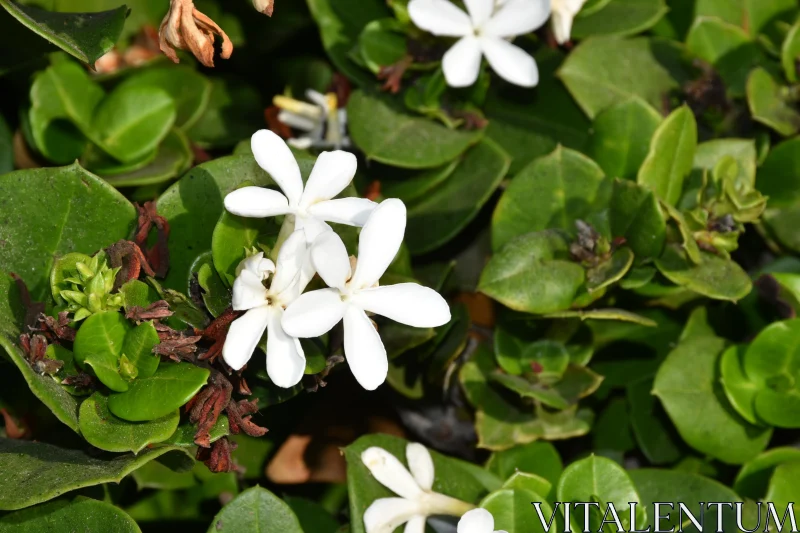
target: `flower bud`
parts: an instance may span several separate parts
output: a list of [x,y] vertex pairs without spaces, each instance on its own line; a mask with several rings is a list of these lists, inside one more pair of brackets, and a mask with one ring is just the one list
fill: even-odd
[[253,4],[255,9],[260,12],[268,16],[272,16],[274,7],[274,0],[253,0]]

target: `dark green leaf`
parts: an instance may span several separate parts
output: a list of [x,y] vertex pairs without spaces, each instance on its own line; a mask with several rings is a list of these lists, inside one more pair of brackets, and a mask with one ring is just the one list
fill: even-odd
[[636,256],[640,258],[647,258],[656,257],[660,255],[664,245],[666,234],[666,223],[656,198],[653,192],[635,183],[625,180],[615,180],[610,205],[610,221],[611,233],[613,237],[624,237]]
[[800,56],[800,22],[794,24],[786,36],[781,49],[781,60],[784,71],[784,74],[789,82],[796,83],[798,79],[797,64],[798,56]]
[[782,464],[800,462],[800,449],[789,447],[777,447],[762,453],[755,458],[743,465],[737,476],[733,486],[734,490],[742,496],[758,500],[766,496],[770,480],[776,467]]
[[144,378],[152,376],[156,371],[159,365],[160,359],[158,355],[153,354],[153,348],[160,342],[158,334],[152,322],[143,322],[126,333],[122,348],[122,352],[128,359],[132,363],[137,367],[137,378]]
[[141,533],[135,521],[118,507],[109,503],[79,496],[71,501],[59,500],[35,506],[6,515],[0,518],[0,533],[49,533],[55,531],[112,531],[116,533]]
[[204,112],[185,132],[192,142],[203,148],[223,148],[231,147],[243,139],[249,139],[252,134],[263,125],[263,108],[259,94],[256,90],[241,79],[224,77],[226,78],[210,78],[212,88],[208,104]]
[[792,207],[800,203],[800,136],[783,142],[770,151],[768,156],[758,171],[758,190],[764,195],[769,197],[769,208]]
[[514,447],[503,451],[493,452],[486,465],[487,469],[503,479],[507,478],[518,471],[538,475],[548,480],[554,488],[561,474],[563,468],[561,459],[555,447],[548,442],[541,441]]
[[212,316],[216,317],[223,313],[232,304],[232,296],[231,292],[217,272],[213,265],[213,260],[210,251],[199,256],[191,268],[192,275],[197,275],[197,281],[201,288],[203,301],[208,311]]
[[310,499],[298,497],[285,497],[284,500],[290,507],[297,517],[304,533],[336,533],[340,525],[338,521],[319,503]]
[[649,379],[630,384],[627,388],[627,396],[630,409],[630,421],[634,436],[639,447],[650,462],[654,464],[668,464],[673,463],[681,457],[680,442],[663,410],[651,393],[653,382]]
[[12,141],[13,133],[5,119],[0,114],[0,174],[4,174],[10,172],[14,169],[13,152]]
[[754,120],[763,124],[773,129],[786,138],[797,133],[800,128],[800,114],[791,106],[785,100],[784,92],[768,71],[762,68],[757,68],[750,73],[746,89],[749,108]]
[[358,38],[359,51],[368,68],[375,74],[379,73],[382,67],[388,67],[398,62],[407,54],[406,45],[406,38],[402,30],[402,26],[395,18],[386,18],[372,21],[365,26]]
[[122,314],[115,311],[107,311],[93,314],[85,320],[79,329],[74,342],[74,351],[76,363],[82,368],[90,367],[101,382],[113,391],[122,392],[128,390],[129,386],[127,379],[120,374],[120,358],[123,353],[123,343],[131,326]]
[[684,251],[676,245],[670,245],[665,248],[663,255],[655,261],[660,272],[669,280],[707,297],[724,300],[737,301],[746,296],[752,290],[752,284],[748,275],[738,264],[731,260],[708,252],[701,252],[701,261],[698,265],[689,261]]
[[292,510],[286,503],[269,491],[261,487],[257,486],[243,492],[224,507],[215,517],[209,529],[209,533],[255,531],[267,533],[303,533],[300,523]]
[[631,35],[640,33],[651,28],[667,13],[668,9],[664,0],[611,0],[602,8],[585,16],[576,17],[571,33],[571,38],[583,38],[593,35]]
[[146,164],[134,170],[127,170],[119,171],[120,167],[101,169],[96,170],[108,182],[117,187],[156,185],[176,177],[185,171],[192,165],[193,155],[186,136],[178,130],[172,129],[156,149],[153,159]]
[[235,272],[240,262],[246,257],[249,250],[256,246],[259,241],[259,237],[263,238],[269,231],[276,235],[279,229],[270,218],[249,218],[237,216],[225,211],[214,228],[211,241],[211,248],[214,267],[219,275],[228,286],[232,286],[236,276]]

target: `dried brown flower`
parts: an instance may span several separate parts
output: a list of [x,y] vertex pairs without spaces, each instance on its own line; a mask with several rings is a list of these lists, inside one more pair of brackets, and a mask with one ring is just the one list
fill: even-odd
[[223,30],[210,18],[195,8],[192,0],[172,0],[169,11],[163,20],[159,30],[160,49],[175,63],[180,62],[174,49],[189,50],[204,65],[208,67],[214,67],[215,38],[216,34],[222,38],[222,48],[220,56],[224,59],[228,59],[233,51],[233,44]]

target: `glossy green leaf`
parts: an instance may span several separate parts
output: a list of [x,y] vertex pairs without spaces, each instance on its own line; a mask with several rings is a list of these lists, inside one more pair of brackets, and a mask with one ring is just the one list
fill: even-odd
[[236,270],[240,262],[245,259],[249,250],[257,246],[260,236],[263,240],[267,233],[278,234],[279,228],[271,218],[249,218],[237,216],[225,211],[214,228],[211,241],[211,248],[214,267],[219,275],[228,286],[232,286],[236,276]]
[[582,321],[587,320],[616,321],[634,323],[641,326],[652,327],[656,326],[655,322],[645,316],[622,309],[614,308],[606,308],[608,309],[571,310],[561,311],[545,314],[544,317],[549,318],[577,318]]
[[506,479],[518,471],[537,475],[549,481],[554,489],[563,469],[562,461],[556,448],[548,442],[539,441],[511,448],[506,450],[494,452],[486,463],[486,468],[502,479]]
[[[681,436],[688,444],[697,450],[727,463],[740,464],[754,457],[765,448],[771,436],[771,430],[755,427],[739,416],[727,402],[717,376],[718,359],[724,348],[724,340],[710,335],[698,335],[683,340],[669,355],[659,369],[652,392],[658,397]],[[702,411],[696,408],[702,404]]]
[[589,154],[603,170],[607,176],[629,179],[633,179],[647,156],[652,138],[662,120],[661,115],[648,103],[638,98],[633,98],[612,105],[602,111],[595,117],[589,149]]
[[412,254],[419,254],[431,251],[445,244],[458,234],[478,213],[491,196],[506,174],[510,163],[508,155],[495,143],[489,139],[485,139],[474,147],[467,151],[454,171],[444,182],[424,197],[410,204],[408,208],[408,218],[405,241]]
[[398,198],[408,203],[418,200],[424,199],[428,193],[434,191],[440,185],[445,182],[461,163],[461,159],[454,159],[453,161],[441,167],[420,171],[411,171],[401,179],[381,178],[381,192],[384,197],[391,198]]
[[156,87],[144,86],[122,86],[112,92],[97,106],[92,123],[93,137],[103,150],[123,162],[134,161],[153,151],[166,136],[175,121],[176,109],[173,99],[167,92]]
[[630,384],[627,388],[627,396],[630,413],[631,428],[636,441],[642,452],[650,462],[657,465],[675,463],[681,456],[680,440],[661,406],[651,392],[653,383],[651,379],[646,379]]
[[531,371],[532,364],[541,368],[539,373],[551,376],[554,380],[562,376],[570,361],[570,354],[563,344],[556,341],[544,339],[533,340],[527,337],[519,336],[505,329],[498,328],[495,332],[494,339],[494,346],[496,357],[501,368],[506,372],[513,375],[519,375]]
[[42,300],[49,290],[48,279],[54,258],[68,252],[92,253],[121,239],[128,238],[135,226],[136,210],[123,196],[102,180],[75,164],[67,167],[21,170],[0,176],[0,197],[15,199],[3,206],[4,223],[0,227],[0,241],[5,243],[0,259],[0,271],[18,273],[26,283],[34,300]]
[[243,80],[231,77],[211,78],[212,88],[208,103],[204,112],[186,130],[186,134],[193,143],[203,148],[228,148],[243,140],[248,139],[254,132],[263,127],[263,107],[259,93]]
[[554,513],[551,507],[547,502],[545,497],[536,492],[520,486],[505,487],[488,495],[480,502],[480,506],[490,512],[494,519],[494,527],[499,528],[508,533],[534,532],[538,533],[546,531],[536,517],[536,512],[531,503],[536,502],[541,502],[541,511],[544,517],[549,517]]
[[135,521],[118,507],[109,503],[79,496],[72,501],[58,500],[35,506],[0,517],[0,533],[48,533],[54,531],[112,531],[116,533],[141,533]]
[[788,506],[793,505],[800,497],[800,487],[798,487],[797,479],[800,474],[800,462],[792,462],[777,466],[772,476],[765,499],[768,502],[774,503],[775,508],[781,510],[777,512],[785,512]]
[[746,272],[734,261],[706,252],[701,252],[701,263],[693,264],[688,259],[685,253],[675,245],[670,245],[665,248],[663,255],[655,261],[660,272],[672,282],[708,297],[723,300],[737,301],[746,296],[752,290],[752,283]]
[[121,353],[125,355],[131,363],[137,367],[137,378],[146,378],[151,376],[155,373],[160,361],[160,356],[154,354],[153,349],[160,341],[158,334],[152,322],[144,322],[128,331],[124,339]]
[[120,418],[133,422],[148,421],[153,420],[166,416],[185,404],[205,385],[210,373],[208,369],[198,367],[188,363],[166,363],[160,366],[152,377],[134,380],[126,392],[113,394],[109,398],[108,406],[111,412]]
[[755,410],[755,399],[759,387],[749,379],[745,373],[744,366],[744,355],[746,350],[746,346],[731,346],[722,353],[720,364],[721,382],[728,400],[740,415],[751,424],[760,425]]
[[781,143],[771,150],[763,164],[758,171],[757,187],[760,192],[769,197],[769,208],[793,207],[800,202],[800,136]]
[[207,310],[212,316],[216,317],[223,313],[227,308],[231,306],[232,300],[231,290],[226,285],[214,267],[211,252],[207,252],[199,256],[191,268],[192,275],[196,277],[201,290],[203,301]]
[[402,26],[395,18],[386,18],[372,21],[365,26],[358,38],[359,51],[368,68],[375,74],[379,73],[382,67],[388,67],[398,62],[407,54],[406,45],[406,38],[402,31]]
[[341,525],[323,505],[313,500],[306,498],[289,496],[283,499],[288,504],[297,517],[304,533],[336,533]]
[[764,452],[742,466],[733,485],[734,490],[742,496],[754,499],[762,499],[766,496],[770,480],[777,466],[789,463],[800,463],[800,450],[792,447],[777,447]]
[[482,292],[514,310],[532,313],[549,313],[569,308],[579,288],[584,283],[585,273],[582,267],[568,259],[568,243],[564,235],[556,230],[550,230],[521,236],[509,242],[494,255],[482,272],[478,288]]
[[797,62],[800,55],[800,22],[793,25],[784,39],[781,51],[781,61],[785,76],[789,82],[796,83],[798,80],[798,71]]
[[750,73],[746,89],[749,108],[754,120],[771,128],[786,137],[796,134],[800,128],[800,114],[786,100],[782,89],[768,71],[762,68],[757,68]]
[[634,258],[634,254],[629,247],[625,246],[615,251],[608,259],[594,266],[587,270],[586,277],[586,285],[589,292],[598,291],[610,286],[618,281],[626,274],[633,264]]
[[348,105],[348,125],[353,142],[362,149],[368,158],[384,163],[405,168],[431,168],[440,166],[451,161],[462,153],[470,146],[479,141],[483,133],[481,130],[472,131],[454,130],[427,119],[407,114],[386,97],[360,91],[356,91],[351,95]]
[[[756,177],[756,143],[750,139],[715,139],[698,144],[693,165],[695,169],[713,171],[720,160],[727,156],[733,157],[738,165],[738,174],[735,183],[751,187],[755,185]],[[759,191],[761,188],[761,181],[759,181]]]
[[97,457],[83,451],[66,449],[44,443],[0,438],[0,469],[6,474],[0,478],[0,510],[14,510],[50,500],[72,490],[108,483],[118,483],[126,476],[141,466],[160,457],[169,458],[176,469],[188,469],[195,463],[192,455],[180,448],[167,446],[149,449],[138,455],[130,454]]
[[650,150],[637,175],[637,182],[641,185],[650,187],[659,199],[671,205],[675,205],[681,197],[684,181],[692,169],[697,142],[697,125],[693,114],[688,106],[683,106],[669,115],[657,129],[650,144]]
[[83,437],[92,445],[102,450],[113,452],[130,452],[138,453],[151,444],[162,442],[168,439],[174,433],[178,426],[180,416],[178,409],[162,418],[146,422],[134,423],[117,418],[108,410],[108,398],[97,391],[81,404],[79,415],[80,430]]
[[267,533],[303,533],[300,523],[291,508],[282,500],[266,489],[257,486],[244,491],[225,506],[215,517],[209,529],[209,533],[223,532],[257,531]]
[[624,237],[626,243],[638,258],[656,257],[660,255],[663,248],[666,236],[666,223],[657,199],[652,191],[631,181],[623,180],[615,180],[611,197],[609,215],[612,237]]
[[120,374],[120,358],[123,353],[123,344],[131,326],[122,314],[114,311],[108,311],[94,314],[85,320],[79,329],[74,342],[74,351],[76,363],[82,368],[90,367],[101,382],[113,391],[122,392],[129,389],[128,380]]
[[528,233],[557,228],[570,232],[574,230],[576,220],[584,219],[607,205],[610,190],[609,182],[604,179],[603,172],[594,161],[575,151],[558,147],[552,154],[535,160],[516,175],[502,196],[494,212],[492,222],[492,245],[495,250],[499,250],[512,239]]
[[[587,458],[576,461],[565,469],[557,485],[557,500],[564,502],[601,502],[601,510],[606,505],[612,504],[618,509],[628,509],[631,502],[642,503],[641,499],[634,484],[624,469],[612,460],[593,455]],[[606,525],[601,525],[602,513],[592,513],[589,522],[592,531],[603,531],[612,530]],[[636,524],[645,522],[647,518],[646,510],[642,507],[636,507]],[[620,520],[626,531],[631,529],[630,513],[620,512]],[[582,530],[582,517],[573,515],[571,518],[573,527]]]
[[571,33],[572,38],[584,38],[594,35],[632,35],[640,33],[651,28],[667,13],[668,9],[664,0],[610,0],[603,8],[576,18]]
[[172,129],[155,150],[154,158],[146,164],[134,170],[127,170],[119,171],[120,167],[97,169],[98,174],[102,175],[105,180],[116,187],[123,187],[156,185],[177,177],[191,166],[194,157],[188,141],[184,134],[178,130]]
[[113,47],[121,35],[128,11],[127,6],[122,5],[113,10],[96,13],[60,13],[48,11],[17,3],[12,0],[0,0],[0,5],[22,24],[32,31],[90,66]]
[[579,44],[564,63],[558,74],[580,106],[589,117],[593,118],[602,110],[614,104],[638,97],[660,110],[665,93],[680,86],[688,77],[680,59],[680,49],[667,41],[642,37],[630,39],[610,36],[588,38]]

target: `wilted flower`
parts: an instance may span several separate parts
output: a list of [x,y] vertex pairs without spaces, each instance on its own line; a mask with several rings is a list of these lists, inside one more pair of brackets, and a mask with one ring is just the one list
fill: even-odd
[[286,142],[292,146],[300,149],[317,148],[332,148],[336,149],[347,148],[350,144],[350,140],[347,134],[347,112],[345,108],[339,108],[339,103],[336,94],[332,92],[325,94],[309,89],[306,93],[306,97],[312,104],[283,96],[275,96],[273,100],[274,105],[280,109],[277,117],[279,121],[292,128],[307,133],[301,137],[291,138]]
[[424,533],[427,516],[444,515],[458,516],[473,507],[471,504],[433,491],[434,467],[430,454],[425,446],[415,443],[408,443],[406,450],[407,468],[392,454],[380,447],[370,447],[362,453],[361,458],[376,480],[400,497],[376,499],[363,514],[364,525],[367,533],[393,533],[397,527],[406,524],[405,533]]
[[457,528],[457,533],[508,533],[504,531],[494,531],[494,519],[491,513],[484,509],[478,508],[465,513],[459,522]]
[[253,0],[253,5],[256,10],[268,16],[272,16],[274,8],[274,0]]
[[192,0],[171,0],[170,9],[161,24],[159,31],[160,48],[175,64],[180,61],[174,49],[190,50],[195,57],[204,65],[208,67],[214,67],[214,52],[215,36],[219,35],[223,39],[221,54],[222,58],[227,59],[231,56],[233,49],[232,43],[223,30],[210,18],[195,8]]
[[586,0],[551,0],[552,6],[551,24],[555,38],[558,44],[563,44],[569,41],[574,18],[580,11]]
[[533,57],[520,48],[510,43],[509,39],[534,31],[545,23],[550,14],[550,0],[507,0],[497,7],[494,0],[465,0],[469,15],[448,0],[411,0],[408,5],[409,17],[418,27],[435,35],[461,38],[444,55],[442,65],[447,84],[453,87],[466,87],[474,84],[480,71],[481,57],[485,56],[493,70],[500,76],[511,83],[526,87],[532,87],[538,84],[539,77],[538,68]]

